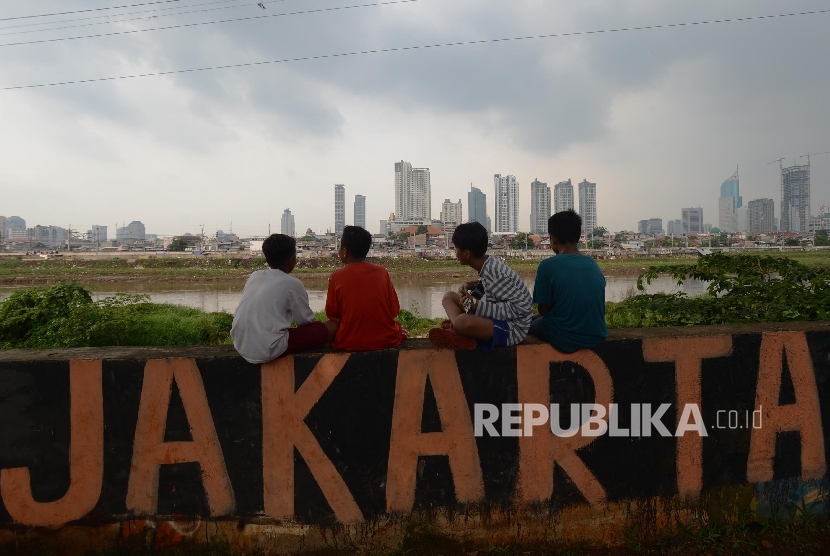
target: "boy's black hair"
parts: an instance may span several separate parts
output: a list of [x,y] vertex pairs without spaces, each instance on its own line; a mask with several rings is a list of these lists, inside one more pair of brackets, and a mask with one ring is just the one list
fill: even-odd
[[363,228],[358,226],[344,226],[341,242],[341,247],[345,248],[351,256],[357,259],[361,259],[365,257],[371,248],[372,240],[371,234]]
[[553,214],[548,221],[548,232],[551,237],[556,237],[559,243],[577,243],[580,239],[582,228],[582,219],[573,209],[569,209]]
[[292,256],[296,254],[296,242],[294,238],[283,234],[272,234],[263,241],[262,250],[265,257],[266,261],[270,268],[275,269],[281,268]]
[[452,242],[456,248],[463,250],[470,250],[473,256],[477,258],[484,256],[488,245],[488,239],[487,232],[483,225],[477,221],[473,221],[458,225],[455,230],[452,237]]

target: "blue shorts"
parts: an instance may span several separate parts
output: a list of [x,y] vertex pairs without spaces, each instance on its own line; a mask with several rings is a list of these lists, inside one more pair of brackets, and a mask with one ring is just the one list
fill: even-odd
[[507,322],[501,320],[489,319],[493,321],[494,329],[492,338],[489,342],[485,341],[479,340],[477,346],[478,350],[484,353],[488,353],[498,347],[507,347],[510,334],[509,326]]

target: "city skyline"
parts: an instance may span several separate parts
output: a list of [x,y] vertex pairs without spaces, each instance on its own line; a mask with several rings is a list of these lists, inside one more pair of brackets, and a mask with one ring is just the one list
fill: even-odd
[[[755,209],[742,204],[739,174],[737,168],[733,175],[720,185],[718,227],[721,232],[733,233],[766,231],[769,224],[778,232],[778,218],[774,216],[774,201],[768,198],[754,199]],[[792,225],[785,219],[780,230],[810,233],[811,218],[819,216],[808,213],[810,193],[810,165],[795,165],[783,168],[783,158],[780,173],[782,185],[780,204],[791,203],[790,218],[796,215]],[[574,196],[571,178],[555,184],[553,195],[545,182],[534,179],[531,183],[529,233],[544,234],[544,222],[551,213],[573,208]],[[421,214],[429,210],[430,203],[425,200],[427,190],[431,193],[429,168],[412,168],[408,162],[395,162],[396,182],[395,197],[401,199],[402,183],[420,196],[419,203]],[[484,206],[484,225],[489,228],[490,217],[486,215],[486,195],[472,185],[468,195],[468,219],[464,219],[463,204],[460,199],[456,204],[445,198],[438,217],[414,217],[419,219],[460,223],[476,219],[474,212]],[[66,229],[50,224],[27,228],[25,219],[14,215],[7,217],[0,215],[0,238],[9,239],[27,237],[40,239],[42,229],[48,228],[52,236],[61,235],[65,241]],[[366,224],[365,195],[355,195],[352,220],[347,222],[345,216],[345,186],[338,183],[335,187],[335,213],[334,230],[338,235],[347,223],[363,227],[374,233]],[[656,235],[660,229],[669,235],[687,232],[690,225],[689,208],[681,208],[681,220],[669,219],[665,231],[661,227],[662,217],[639,221],[633,228],[623,228],[614,231],[634,231]],[[585,180],[578,184],[578,211],[583,217],[583,235],[598,225],[596,214],[596,184]],[[513,175],[494,174],[494,183],[497,193],[501,185],[505,186],[503,200],[510,208],[509,213],[515,213],[520,203],[519,184]],[[702,219],[702,209],[699,205],[694,211],[694,223],[688,233],[706,233],[714,226]],[[293,227],[294,218],[290,210],[286,208],[280,219],[281,234]],[[128,233],[128,229],[143,224],[139,221],[133,221],[128,228],[115,226],[119,238],[143,235],[143,227],[141,233]],[[103,228],[105,238],[107,227],[94,224],[86,232],[86,238],[99,237],[98,228]],[[395,213],[390,213],[389,219],[382,220],[378,231],[383,234]],[[412,175],[421,172],[421,178],[401,178],[406,174]],[[512,225],[508,214],[506,222],[499,225],[503,227]],[[332,229],[320,228],[318,233],[324,233]],[[453,214],[448,221],[444,214]],[[413,220],[413,218],[399,218],[396,220]],[[798,227],[793,230],[787,230],[787,226]],[[80,237],[78,228],[72,231]],[[552,195],[554,208],[550,208]],[[176,234],[152,234],[171,236]],[[509,232],[519,232],[520,228]]]
[[[719,186],[738,164],[744,200],[770,198],[780,207],[780,168],[766,164],[783,156],[785,167],[806,162],[806,153],[827,151],[830,76],[819,70],[830,51],[825,35],[830,14],[406,51],[125,80],[0,92],[1,214],[25,216],[30,223],[88,230],[93,223],[142,220],[149,230],[169,235],[230,227],[240,235],[262,235],[276,228],[284,206],[290,206],[300,228],[331,229],[330,184],[344,183],[368,197],[366,221],[371,230],[395,208],[390,162],[404,160],[431,170],[433,219],[443,198],[463,199],[471,184],[487,193],[488,215],[494,216],[492,174],[508,172],[517,178],[522,206],[518,230],[529,231],[530,182],[535,178],[552,185],[569,177],[587,177],[597,184],[598,226],[630,230],[641,217],[678,218],[680,208],[701,205],[710,223],[717,225]],[[626,0],[600,3],[492,2],[461,0],[449,3],[421,2],[305,16],[0,48],[0,87],[43,83],[434,43],[601,30],[781,13],[782,4],[769,0],[681,4]],[[830,154],[811,160],[811,214],[830,202]],[[821,0],[792,0],[785,10],[799,12],[824,8]],[[25,16],[32,11],[26,3],[6,3],[3,17]],[[112,23],[114,31],[152,26],[150,22]],[[181,14],[165,19],[172,24],[188,24],[199,16]],[[38,4],[45,12],[60,11],[60,1],[44,0]],[[255,14],[263,10],[254,5],[234,7],[233,14]],[[33,34],[45,38],[70,36],[79,29]],[[73,8],[100,7],[100,1],[78,0]]]

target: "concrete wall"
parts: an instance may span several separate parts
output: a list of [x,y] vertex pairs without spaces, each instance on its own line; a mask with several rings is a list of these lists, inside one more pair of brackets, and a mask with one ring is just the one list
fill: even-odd
[[[617,331],[599,348],[565,356],[545,344],[527,344],[490,353],[435,350],[425,340],[408,341],[402,349],[363,353],[315,352],[252,366],[225,348],[128,348],[0,352],[0,543],[32,539],[77,551],[140,539],[158,546],[190,540],[219,540],[243,548],[266,546],[274,550],[296,551],[334,544],[371,549],[390,545],[414,522],[447,535],[505,541],[551,538],[605,544],[621,543],[626,528],[652,529],[705,512],[714,519],[731,519],[746,511],[761,517],[806,501],[817,511],[827,511],[827,429],[830,418],[830,324],[811,324]],[[569,432],[571,404],[576,404],[581,427]],[[561,415],[554,434],[545,416],[556,408]]]

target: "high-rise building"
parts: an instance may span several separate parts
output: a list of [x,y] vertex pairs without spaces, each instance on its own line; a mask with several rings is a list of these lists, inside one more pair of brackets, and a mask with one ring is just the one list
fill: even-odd
[[749,201],[748,206],[748,225],[747,230],[751,233],[761,233],[765,234],[774,232],[774,200],[769,198],[763,198]]
[[590,237],[597,224],[596,191],[596,183],[591,183],[585,179],[578,184],[579,194],[579,213],[582,219],[582,230],[586,237]]
[[18,216],[12,216],[5,219],[5,223],[3,226],[3,240],[16,237],[23,238],[27,236],[26,220]]
[[120,243],[129,243],[137,241],[145,241],[145,227],[143,223],[139,221],[133,221],[125,227],[116,228],[116,240]]
[[68,230],[57,226],[49,225],[48,226],[36,225],[36,226],[28,230],[28,238],[47,245],[56,245],[65,243],[69,236]]
[[295,237],[295,224],[294,217],[290,210],[291,209],[286,208],[283,213],[281,217],[281,234],[286,235],[291,237]]
[[692,234],[696,234],[703,233],[703,211],[701,207],[692,207],[690,208],[682,208],[681,211],[682,215],[681,218],[682,226],[681,230],[683,235]]
[[462,223],[463,213],[463,207],[460,198],[457,203],[450,202],[450,199],[445,199],[442,204],[442,209],[440,215],[440,220],[445,223],[451,223],[458,224]]
[[780,211],[780,230],[785,231],[792,231],[802,233],[808,233],[811,213],[810,208],[810,164],[805,165],[796,165],[781,169],[781,187],[782,195]]
[[404,161],[394,162],[395,176],[395,212],[396,218],[410,218],[411,212],[411,188],[412,168],[411,163]]
[[648,233],[655,236],[662,236],[665,232],[662,226],[662,219],[658,218],[650,218],[648,221]]
[[486,195],[479,189],[471,185],[471,189],[468,193],[468,222],[477,221],[490,232],[489,217],[487,216],[486,201]]
[[379,225],[379,234],[385,237],[388,236],[389,232],[389,225],[388,220],[380,220]]
[[494,174],[495,201],[495,228],[494,232],[504,232],[513,233],[518,232],[519,214],[519,185],[514,175],[508,175]]
[[432,219],[431,206],[431,187],[430,172],[429,168],[412,168],[412,200],[413,211],[412,218]]
[[638,234],[647,234],[648,232],[648,220],[640,220],[639,222],[638,220],[637,230]]
[[395,163],[395,213],[397,219],[431,219],[431,185],[429,168],[413,168],[409,162],[401,161]]
[[107,242],[107,226],[96,225],[92,225],[91,229],[87,230],[86,234],[87,240],[97,245],[103,242]]
[[674,220],[668,220],[667,223],[666,231],[667,235],[671,236],[676,234],[675,233]]
[[530,234],[548,234],[548,229],[547,222],[551,215],[551,191],[547,184],[534,179],[531,185],[531,199]]
[[342,236],[344,225],[345,227],[345,186],[342,184],[335,184],[335,201],[334,205],[335,225],[335,236]]
[[738,231],[737,213],[738,209],[742,207],[742,197],[740,196],[739,175],[737,168],[735,173],[722,183],[720,190],[719,205],[719,213],[718,226],[722,232],[733,233]]
[[355,196],[354,205],[354,225],[366,229],[366,214],[365,201],[366,197],[359,194]]
[[570,179],[557,183],[554,187],[554,213],[560,212],[571,209],[574,209],[574,190]]

